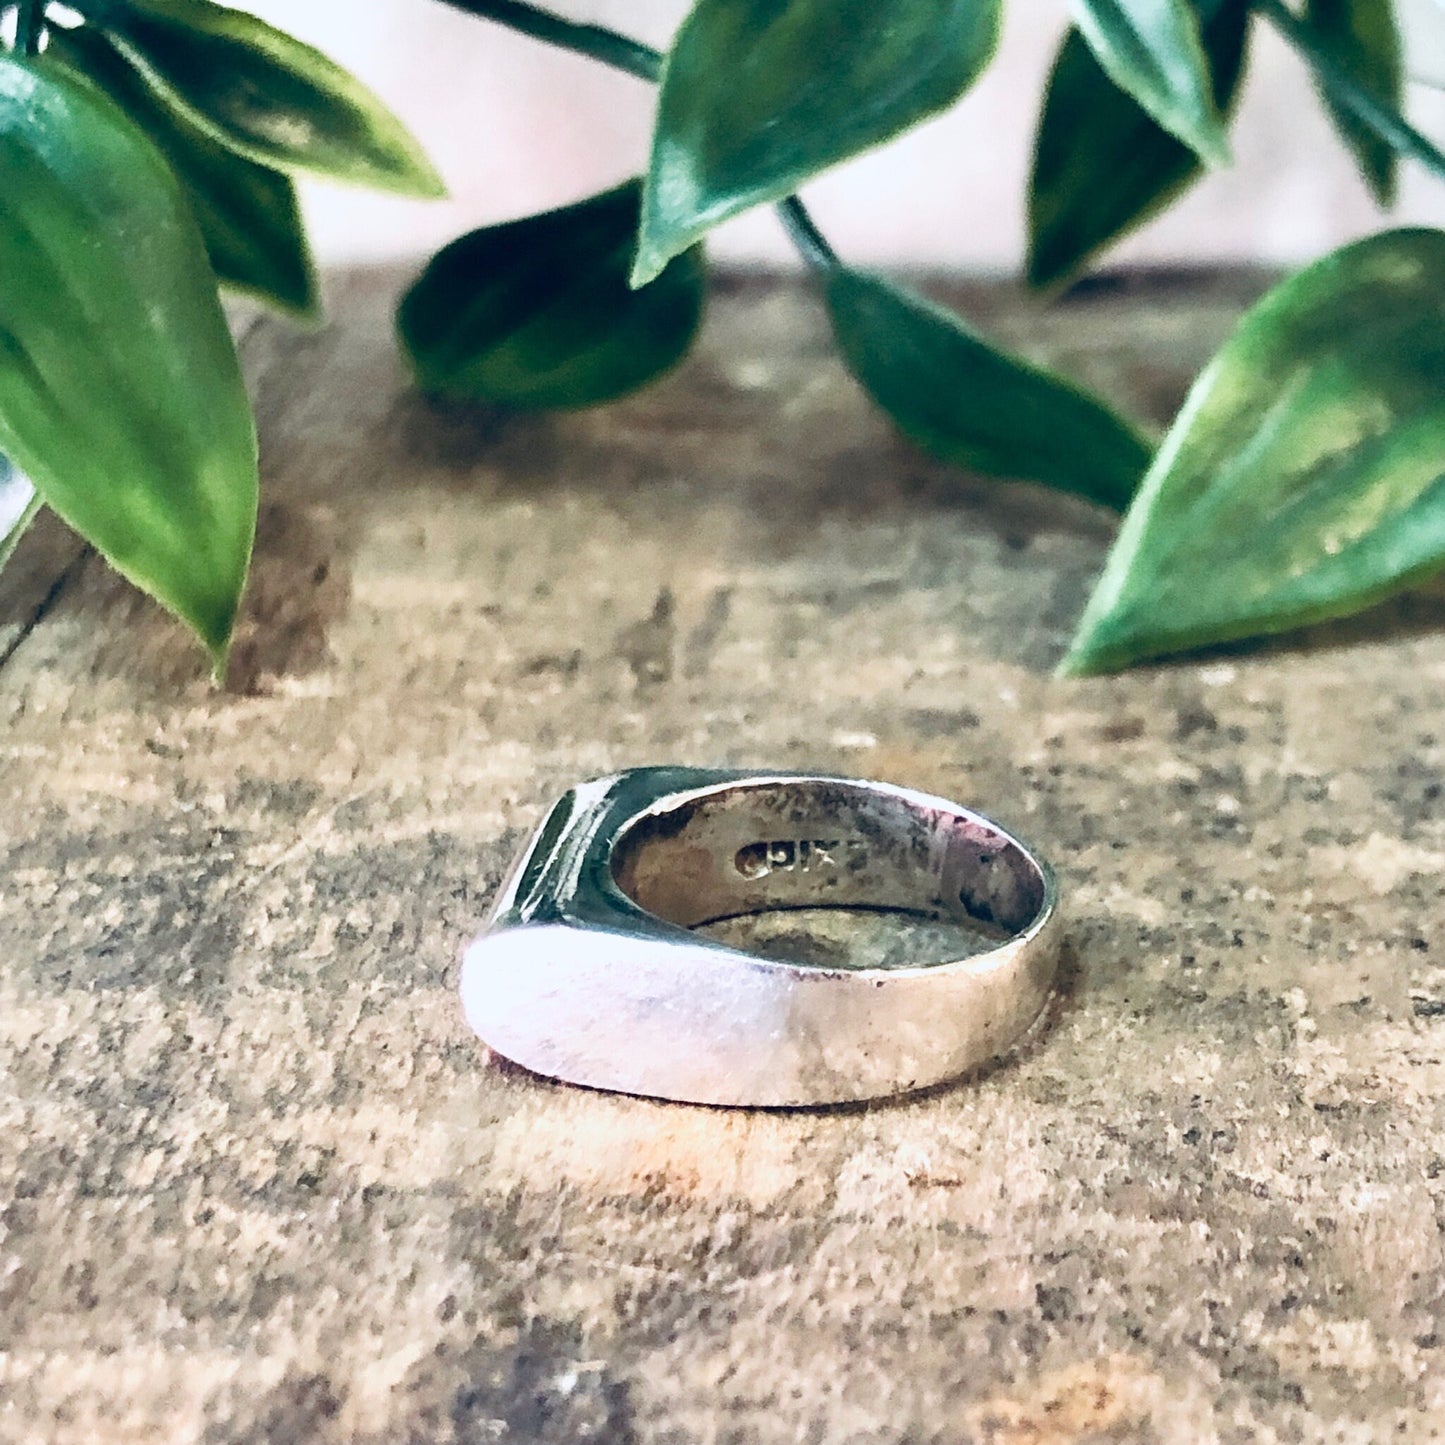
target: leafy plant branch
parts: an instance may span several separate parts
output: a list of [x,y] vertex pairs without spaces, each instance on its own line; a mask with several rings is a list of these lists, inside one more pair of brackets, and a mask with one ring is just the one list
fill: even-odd
[[[1137,430],[1080,387],[994,347],[951,313],[900,287],[849,272],[797,196],[789,193],[786,177],[820,168],[814,147],[836,144],[831,127],[783,143],[776,162],[753,146],[734,164],[723,146],[718,176],[688,183],[699,215],[668,217],[662,197],[677,189],[656,172],[678,148],[671,137],[654,147],[654,168],[638,196],[639,215],[613,208],[619,231],[608,246],[616,269],[598,269],[599,243],[591,232],[601,201],[464,237],[441,254],[402,303],[401,335],[425,388],[515,405],[589,405],[644,383],[675,363],[690,342],[700,300],[667,272],[683,254],[700,284],[699,217],[706,215],[704,230],[754,200],[775,200],[787,235],[820,279],[845,362],[862,385],[908,434],[940,456],[991,474],[1034,477],[1122,511],[1148,462],[1149,446]],[[693,11],[701,35],[679,35],[667,73],[660,54],[608,29],[569,22],[525,0],[444,0],[456,8],[665,84],[681,85],[689,105],[700,87],[727,103],[728,58],[713,55],[708,6]],[[994,45],[995,9],[985,4],[959,35],[963,59],[943,80],[926,73],[917,97],[890,100],[889,113],[867,119],[862,136],[891,134],[968,86]],[[544,393],[516,368],[518,298],[532,288],[531,312],[545,316],[583,264],[591,268],[596,336],[580,345],[577,330],[527,333],[535,370],[548,376]],[[881,32],[896,46],[899,29],[927,73],[935,46],[931,29],[884,24]],[[497,246],[510,238],[518,257],[536,258],[543,231],[555,239],[549,269],[499,265]],[[669,335],[675,346],[649,351],[655,370],[644,375],[631,337],[646,317],[648,333]],[[878,12],[868,4],[849,44],[869,51],[878,37]],[[805,57],[817,48],[806,25],[786,43]],[[588,261],[566,241],[579,236],[586,214]],[[604,394],[598,376],[610,367],[616,385]],[[705,114],[683,120],[703,132],[712,125]],[[1043,432],[1031,420],[1049,412],[1054,429]],[[735,45],[730,14],[716,27]],[[470,295],[476,304],[458,311],[457,295]],[[660,277],[671,282],[662,293],[649,289]],[[548,337],[562,338],[563,350],[549,350]],[[718,150],[701,134],[696,148]],[[668,297],[675,324],[664,325]]]
[[[524,35],[601,62],[614,69],[654,84],[661,79],[665,56],[653,48],[604,26],[570,21],[526,0],[441,0],[445,4],[472,16],[490,20]],[[823,271],[837,262],[836,254],[798,196],[788,196],[777,207],[784,228],[802,257],[811,265]]]
[[[552,409],[599,404],[653,381],[686,356],[704,312],[710,230],[746,209],[771,204],[816,278],[844,365],[901,430],[933,454],[979,473],[1035,481],[1128,513],[1064,666],[1070,673],[1106,670],[1172,651],[1280,631],[1363,607],[1445,566],[1445,235],[1428,229],[1386,231],[1320,259],[1265,295],[1203,373],[1158,450],[1095,395],[995,345],[947,309],[840,259],[796,194],[813,177],[953,106],[992,60],[1003,0],[696,0],[664,56],[628,36],[517,0],[448,0],[444,3],[658,85],[652,154],[642,175],[608,192],[464,235],[434,257],[398,306],[399,336],[422,388],[495,405]],[[43,501],[199,634],[222,671],[249,562],[257,504],[256,437],[216,287],[238,288],[304,318],[319,309],[318,289],[293,177],[304,171],[420,197],[441,194],[442,182],[404,126],[357,80],[316,50],[247,13],[204,0],[17,0],[13,50],[0,56],[0,564]],[[1042,102],[1029,189],[1029,281],[1058,287],[1228,159],[1230,127],[1257,17],[1276,27],[1309,68],[1338,133],[1381,205],[1392,201],[1402,158],[1445,175],[1442,151],[1401,113],[1404,66],[1392,0],[1068,0],[1073,26],[1059,48]]]
[[[783,194],[779,207],[788,234],[819,275],[844,362],[900,428],[936,455],[983,472],[1032,478],[1123,509],[1149,471],[1065,664],[1070,673],[1115,668],[1154,654],[1281,630],[1356,609],[1445,563],[1440,486],[1405,461],[1422,434],[1439,440],[1442,423],[1437,351],[1445,292],[1437,234],[1399,231],[1328,257],[1262,302],[1202,379],[1151,467],[1147,444],[1092,396],[989,345],[948,312],[887,282],[850,271],[793,195]],[[892,9],[886,37],[845,0],[774,7],[748,0],[696,0],[666,63],[628,38],[569,23],[518,0],[447,0],[460,8],[591,55],[623,54],[623,68],[662,80],[651,169],[642,193],[630,300],[613,272],[604,285],[620,318],[668,278],[671,261],[721,219],[780,194],[841,156],[887,139],[966,90],[992,50],[991,5],[974,6],[970,27],[924,0]],[[1063,44],[1046,99],[1031,186],[1032,276],[1045,285],[1069,275],[1095,251],[1151,215],[1229,153],[1225,136],[1256,13],[1272,21],[1311,67],[1369,186],[1388,202],[1401,154],[1437,167],[1439,151],[1399,114],[1401,68],[1393,8],[1380,0],[1311,0],[1302,18],[1275,0],[1200,0],[1170,4],[1074,0],[1075,29]],[[492,334],[490,317],[511,315],[497,303],[455,320],[458,294],[485,295],[500,274],[494,260],[466,275],[453,251],[422,278],[402,308],[402,330],[424,386],[502,401],[524,401],[514,368],[482,361],[512,348],[515,336]],[[553,406],[594,399],[604,339],[575,350],[588,386],[584,397],[555,386],[565,362],[534,335],[533,351],[547,356]],[[459,241],[462,250],[545,227],[563,259],[572,218],[566,210]],[[851,82],[850,66],[871,77],[883,46],[896,51],[889,106]],[[966,63],[940,78],[931,59],[944,35]],[[1275,384],[1294,377],[1300,395],[1280,414]],[[1339,445],[1313,446],[1326,417],[1339,430]],[[1304,320],[1319,315],[1324,345],[1311,351]],[[762,73],[769,100],[755,104],[746,77]],[[773,99],[783,77],[807,106]],[[547,313],[551,288],[539,285],[537,315]],[[619,394],[639,373],[616,367]],[[680,356],[680,348],[653,357],[659,370]],[[614,266],[627,251],[627,236],[616,238]]]
[[1374,93],[1357,79],[1349,65],[1337,58],[1312,27],[1293,13],[1281,0],[1254,0],[1255,7],[1274,25],[1317,76],[1325,91],[1360,123],[1379,136],[1396,154],[1417,160],[1440,176],[1445,178],[1445,153],[1402,117],[1397,107]]

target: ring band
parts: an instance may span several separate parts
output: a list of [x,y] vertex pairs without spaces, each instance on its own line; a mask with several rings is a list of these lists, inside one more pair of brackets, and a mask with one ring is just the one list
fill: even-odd
[[[809,775],[755,774],[667,767],[637,769],[583,784],[561,797],[519,855],[481,934],[465,951],[460,990],[468,1023],[495,1052],[539,1074],[584,1086],[672,1100],[735,1106],[799,1106],[877,1098],[916,1090],[961,1075],[1008,1049],[1033,1023],[1048,996],[1058,961],[1059,925],[1052,871],[1000,825],[957,804],[888,784]],[[776,908],[871,907],[968,922],[998,934],[998,945],[967,957],[903,967],[840,969],[762,959],[690,931],[704,923]]]

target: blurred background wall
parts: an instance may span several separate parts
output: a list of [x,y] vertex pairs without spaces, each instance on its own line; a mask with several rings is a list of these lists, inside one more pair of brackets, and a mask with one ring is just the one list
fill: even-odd
[[[640,170],[645,164],[652,100],[648,86],[425,0],[232,0],[303,36],[358,72],[405,117],[447,177],[452,199],[428,205],[320,186],[310,188],[309,206],[318,253],[330,262],[418,256],[463,230],[577,198]],[[950,114],[818,181],[806,194],[830,235],[851,260],[876,264],[946,266],[981,272],[1014,271],[1023,253],[1025,177],[1042,85],[1065,22],[1065,0],[1009,0],[1001,53],[976,89]],[[1186,200],[1113,253],[1109,262],[1170,263],[1221,260],[1301,260],[1384,223],[1334,138],[1300,65],[1265,24],[1257,24],[1251,75],[1235,133],[1236,167],[1207,179]],[[1408,111],[1426,132],[1445,142],[1445,53],[1445,0],[1402,0],[1410,72],[1425,81],[1409,87]],[[553,0],[568,16],[610,24],[661,46],[687,9],[686,0]],[[793,255],[768,214],[756,213],[726,226],[714,241],[715,254],[743,264],[793,264]],[[1395,220],[1445,225],[1445,184],[1407,163]]]

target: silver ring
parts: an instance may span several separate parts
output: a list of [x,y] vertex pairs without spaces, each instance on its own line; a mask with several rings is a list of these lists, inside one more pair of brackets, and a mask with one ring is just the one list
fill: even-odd
[[[465,951],[461,987],[466,1019],[493,1051],[541,1075],[595,1088],[680,1101],[739,1106],[799,1106],[877,1098],[917,1090],[963,1074],[1010,1048],[1038,1016],[1054,979],[1060,937],[1052,870],[998,824],[955,803],[887,784],[811,775],[756,774],[668,767],[633,770],[583,784],[561,797],[519,855],[482,933]],[[898,968],[840,969],[779,962],[754,956],[690,931],[703,923],[772,909],[828,906],[888,909],[968,922],[995,930],[999,945],[973,956]]]

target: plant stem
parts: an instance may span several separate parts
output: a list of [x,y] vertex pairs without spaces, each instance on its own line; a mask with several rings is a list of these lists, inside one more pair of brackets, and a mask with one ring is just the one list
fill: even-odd
[[1281,0],[1255,0],[1256,9],[1267,17],[1314,72],[1321,85],[1338,103],[1381,137],[1397,152],[1417,159],[1439,174],[1445,177],[1445,154],[1403,118],[1392,105],[1361,85],[1348,70],[1332,57],[1311,31]]
[[15,49],[26,56],[38,55],[43,23],[45,0],[20,0],[17,11]]
[[819,272],[826,272],[835,268],[839,263],[839,258],[799,198],[792,194],[777,205],[776,210],[791,241],[810,267]]
[[663,57],[657,50],[605,27],[571,21],[524,0],[442,0],[455,8],[477,17],[490,20],[554,46],[585,55],[640,79],[655,82],[660,78]]
[[[659,51],[609,28],[567,20],[527,0],[441,0],[447,4],[470,15],[486,19],[549,44],[589,57],[634,77],[655,83],[660,79],[665,58]],[[809,267],[823,273],[837,266],[839,259],[797,195],[786,198],[775,207],[787,234]]]

